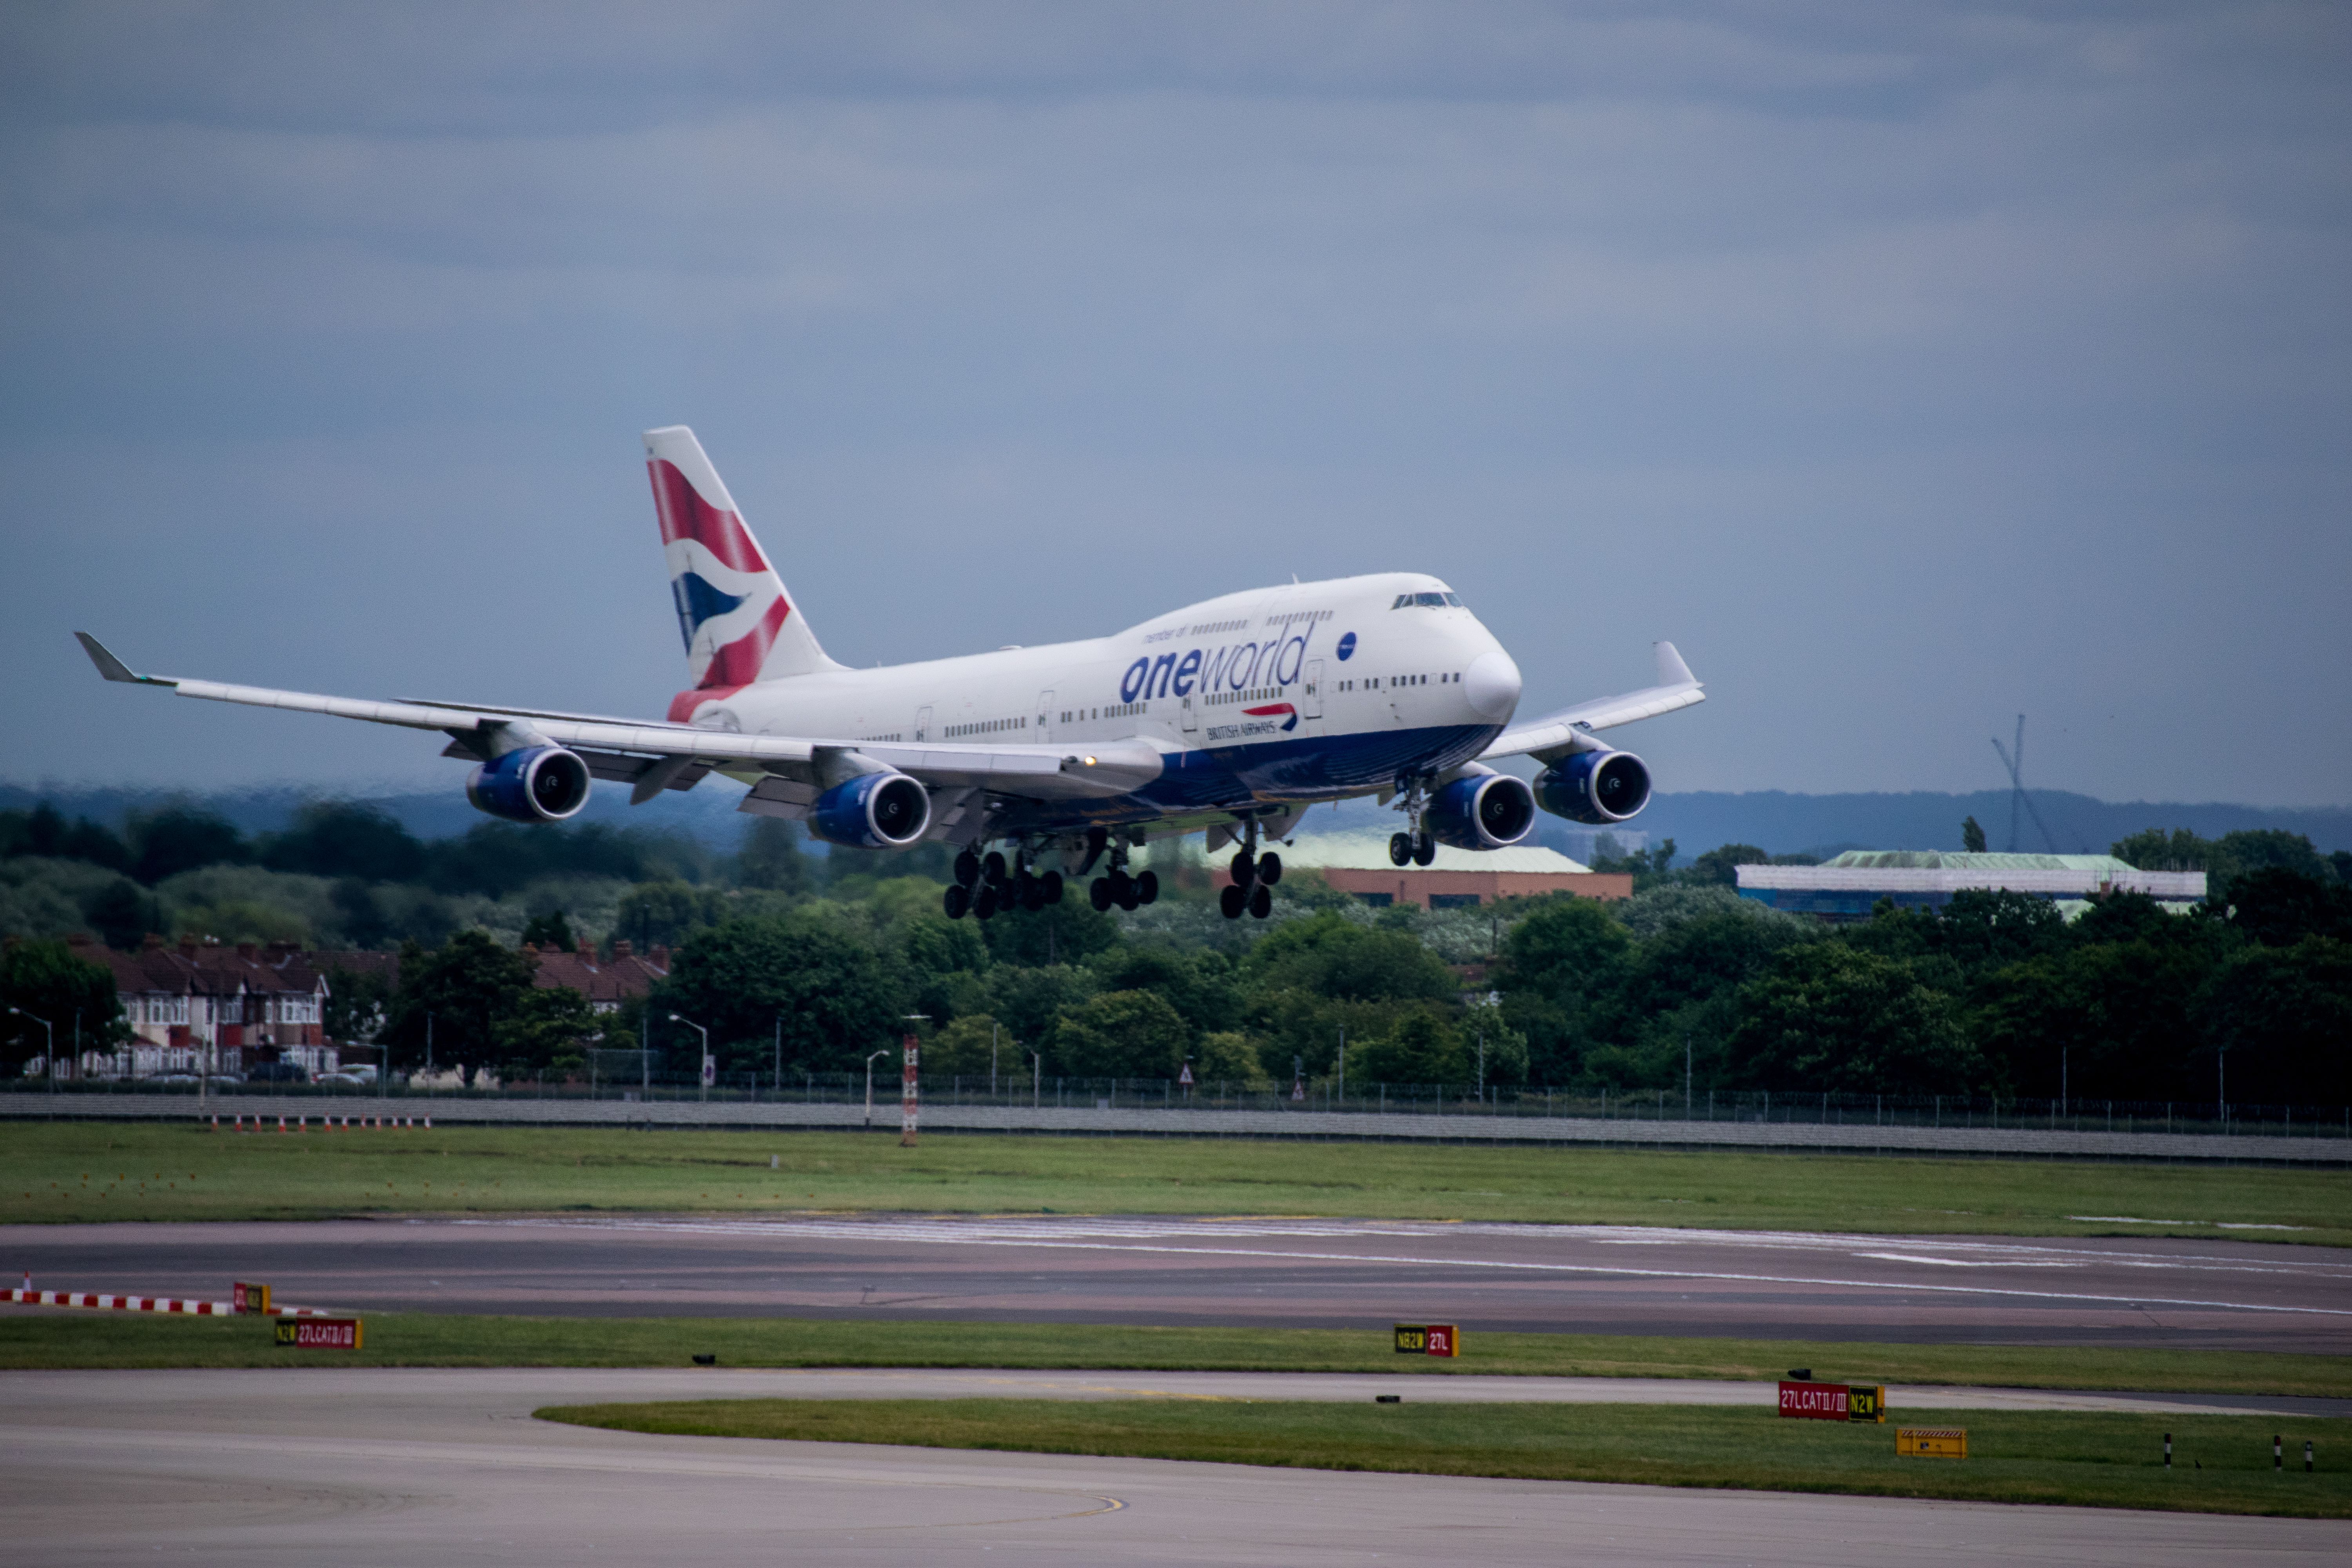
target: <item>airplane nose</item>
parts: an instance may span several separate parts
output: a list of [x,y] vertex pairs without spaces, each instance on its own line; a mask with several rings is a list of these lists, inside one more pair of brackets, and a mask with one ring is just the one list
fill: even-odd
[[1498,722],[1507,721],[1514,710],[1522,690],[1521,672],[1508,655],[1497,647],[1477,657],[1465,672],[1463,686],[1465,696],[1471,709],[1481,716]]

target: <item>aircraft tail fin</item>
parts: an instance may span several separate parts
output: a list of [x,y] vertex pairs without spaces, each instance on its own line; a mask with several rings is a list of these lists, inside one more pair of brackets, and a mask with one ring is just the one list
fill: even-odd
[[690,428],[679,425],[645,432],[644,442],[675,604],[689,664],[690,688],[672,700],[670,718],[686,722],[702,704],[721,699],[751,683],[843,668],[825,655]]

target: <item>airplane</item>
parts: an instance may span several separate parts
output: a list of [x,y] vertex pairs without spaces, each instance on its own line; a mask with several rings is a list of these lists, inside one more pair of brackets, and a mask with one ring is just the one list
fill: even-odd
[[[1511,657],[1446,584],[1424,574],[1390,573],[1246,590],[1171,611],[1105,637],[857,670],[829,658],[692,431],[679,425],[644,433],[647,466],[691,681],[662,721],[419,699],[361,700],[136,673],[87,632],[75,634],[106,680],[166,688],[184,696],[446,732],[445,756],[473,762],[467,798],[489,816],[531,824],[576,816],[597,780],[629,784],[634,805],[719,774],[748,786],[739,811],[795,820],[831,846],[884,851],[939,841],[958,847],[942,910],[951,920],[1059,902],[1068,880],[1087,879],[1093,908],[1133,910],[1159,897],[1156,873],[1129,870],[1129,853],[1150,841],[1203,831],[1211,856],[1235,843],[1220,909],[1227,919],[1268,917],[1282,863],[1266,840],[1286,842],[1309,805],[1368,795],[1404,814],[1389,850],[1394,865],[1431,865],[1438,845],[1488,851],[1525,840],[1539,809],[1588,825],[1622,823],[1648,804],[1651,775],[1637,755],[1604,745],[1598,731],[1702,702],[1705,692],[1670,641],[1655,643],[1656,684],[1515,723],[1522,677]],[[1532,783],[1491,765],[1523,754],[1545,764]]]

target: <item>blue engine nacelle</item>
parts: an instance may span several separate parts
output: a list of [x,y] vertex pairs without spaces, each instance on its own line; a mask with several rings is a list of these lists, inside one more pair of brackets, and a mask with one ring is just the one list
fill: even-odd
[[1438,790],[1423,815],[1423,827],[1440,843],[1467,850],[1489,850],[1515,845],[1526,837],[1533,826],[1536,805],[1535,795],[1527,783],[1515,776],[1497,773],[1462,777]]
[[1535,799],[1547,812],[1581,823],[1603,826],[1626,820],[1643,809],[1651,795],[1651,780],[1645,766],[1633,753],[1616,751],[1580,752],[1540,773],[1535,781]]
[[912,777],[892,770],[862,774],[825,791],[811,806],[806,826],[814,835],[832,844],[853,847],[901,848],[920,840],[929,823],[929,792]]
[[589,798],[592,778],[587,763],[575,753],[554,745],[512,751],[477,767],[466,785],[468,801],[477,808],[494,816],[524,823],[560,821],[576,816]]

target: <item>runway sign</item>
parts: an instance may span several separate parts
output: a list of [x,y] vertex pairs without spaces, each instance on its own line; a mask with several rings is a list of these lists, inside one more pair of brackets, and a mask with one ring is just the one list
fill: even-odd
[[278,1321],[274,1326],[277,1345],[299,1348],[355,1350],[362,1348],[362,1321],[356,1318],[317,1318]]
[[1965,1428],[1902,1428],[1898,1427],[1896,1451],[1898,1457],[1967,1458],[1967,1433]]
[[239,1313],[268,1314],[271,1310],[270,1288],[267,1283],[235,1282],[232,1286],[232,1301],[235,1310]]
[[1394,1326],[1394,1347],[1397,1352],[1457,1358],[1459,1352],[1459,1330],[1454,1324],[1410,1325],[1399,1324]]
[[1883,1385],[1846,1385],[1785,1380],[1779,1382],[1779,1414],[1784,1417],[1849,1421],[1884,1422],[1885,1403]]

